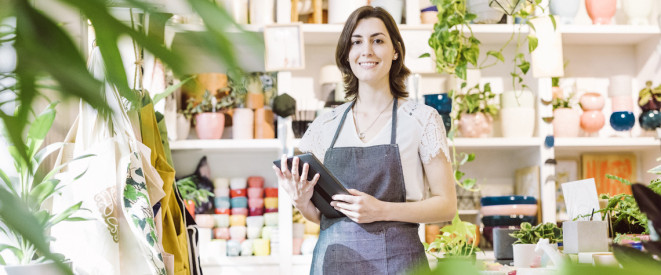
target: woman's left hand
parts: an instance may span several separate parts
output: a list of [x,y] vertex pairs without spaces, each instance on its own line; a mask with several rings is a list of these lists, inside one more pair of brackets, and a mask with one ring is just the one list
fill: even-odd
[[351,195],[333,195],[331,204],[334,208],[345,215],[352,220],[358,223],[369,223],[377,221],[385,220],[383,216],[384,202],[379,200],[368,194],[354,189],[347,189]]

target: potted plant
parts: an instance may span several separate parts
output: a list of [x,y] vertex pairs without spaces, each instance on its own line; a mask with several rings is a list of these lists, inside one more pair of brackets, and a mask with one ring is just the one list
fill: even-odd
[[486,83],[481,90],[479,84],[469,89],[466,93],[455,96],[458,106],[457,115],[459,130],[463,137],[486,137],[492,132],[493,126],[493,116],[498,115],[499,105],[492,103],[495,95],[491,90],[490,83]]
[[213,197],[215,195],[207,190],[198,188],[194,180],[196,176],[193,175],[176,181],[177,187],[185,203],[186,208],[193,217],[195,216],[195,206],[209,201],[209,197]]
[[522,222],[519,230],[512,233],[509,235],[517,239],[513,246],[514,267],[535,267],[536,258],[541,257],[541,252],[535,252],[535,247],[540,239],[548,239],[550,244],[555,244],[557,248],[557,243],[562,241],[562,229],[558,228],[554,223],[546,223],[533,226],[527,222]]
[[[3,185],[0,189],[0,202],[10,207],[0,207],[0,222],[6,226],[1,227],[0,234],[4,235],[9,242],[0,246],[0,251],[9,250],[14,257],[0,257],[0,265],[6,265],[5,269],[8,274],[54,274],[71,273],[70,267],[61,266],[64,259],[62,255],[56,257],[50,253],[46,241],[49,237],[48,233],[53,226],[63,221],[78,221],[84,219],[72,216],[80,209],[82,202],[73,203],[61,213],[54,213],[46,201],[62,189],[65,183],[54,176],[70,163],[64,163],[52,169],[46,167],[45,160],[48,156],[63,147],[62,143],[51,144],[41,149],[44,140],[52,125],[56,115],[55,109],[56,103],[51,103],[44,111],[35,118],[29,126],[25,139],[29,161],[25,161],[14,145],[9,146],[8,150],[12,157],[14,166],[16,170],[12,172],[0,170],[0,181]],[[85,156],[78,159],[89,157]]]
[[553,129],[555,137],[577,137],[580,129],[580,115],[578,111],[573,108],[574,104],[573,100],[574,94],[572,91],[566,98],[562,93],[553,95],[554,97],[552,101],[553,117]]
[[[232,72],[230,75],[230,83],[231,95],[235,100],[235,107],[232,114],[232,139],[254,139],[254,111],[248,107],[248,99],[253,97],[248,94],[255,94],[248,91],[249,87],[246,85],[249,83],[256,83],[251,85],[250,84],[250,89],[254,89],[256,91],[262,89],[261,82],[258,77],[253,81],[247,81],[246,75],[238,72]],[[261,97],[263,107],[263,93]]]
[[457,212],[450,225],[446,225],[440,229],[440,235],[430,244],[424,243],[425,251],[438,259],[447,258],[475,260],[476,258],[476,252],[481,251],[478,247],[479,239],[479,233],[476,225],[469,222],[461,221]]
[[190,117],[194,116],[196,132],[199,139],[218,139],[222,136],[225,124],[225,115],[223,112],[227,109],[233,106],[234,100],[229,94],[227,90],[224,90],[224,94],[221,94],[221,98],[220,101],[208,91],[205,91],[202,99],[199,103],[193,98],[189,98],[184,114]]

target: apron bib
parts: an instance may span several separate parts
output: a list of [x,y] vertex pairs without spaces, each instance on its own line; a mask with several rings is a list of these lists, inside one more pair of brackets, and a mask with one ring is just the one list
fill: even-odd
[[[346,217],[330,219],[321,214],[321,232],[314,250],[310,274],[402,274],[420,266],[428,269],[428,264],[424,250],[418,234],[418,224],[414,223],[382,221],[364,224],[359,224]],[[344,113],[330,146],[324,157],[324,164],[347,189],[352,188],[371,195],[380,200],[390,202],[404,202],[406,193],[399,150],[396,143],[397,99],[393,102],[392,118],[391,143],[366,147],[347,147],[333,148],[347,115],[354,103],[350,105]]]

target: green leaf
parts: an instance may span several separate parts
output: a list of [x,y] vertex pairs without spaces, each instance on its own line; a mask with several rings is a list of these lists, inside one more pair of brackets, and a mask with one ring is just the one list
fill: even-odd
[[49,221],[51,225],[54,225],[68,218],[74,213],[79,210],[81,205],[82,205],[82,201],[70,207],[53,217]]
[[18,194],[15,189],[14,186],[14,185],[10,179],[4,171],[0,169],[0,177],[7,187],[8,190],[12,192],[15,196],[18,196]]
[[55,189],[60,182],[60,180],[56,179],[52,179],[45,181],[38,184],[30,191],[28,200],[33,208],[34,209],[38,209],[45,200],[52,195]]
[[455,179],[457,180],[459,180],[466,174],[458,170],[456,170],[455,173]]
[[557,30],[557,25],[554,15],[549,15],[550,19],[552,23],[554,31],[555,30]]
[[176,84],[169,87],[163,92],[158,94],[153,97],[153,103],[154,105],[158,103],[161,100],[167,97],[171,94],[189,81],[195,78],[195,74],[183,80]]
[[[528,70],[529,70],[530,66],[529,62],[524,62],[516,66],[521,70],[524,75],[527,74]],[[519,82],[522,82],[523,80],[520,76]]]
[[538,44],[538,38],[532,35],[528,35],[528,49],[531,53],[537,48]]
[[418,58],[424,58],[431,57],[430,53],[425,53],[421,54]]
[[55,106],[59,103],[54,102],[49,104],[47,108],[38,116],[36,118],[31,124],[29,128],[28,135],[28,139],[40,140],[44,140],[51,127],[54,121],[56,115]]
[[492,56],[499,60],[499,61],[504,62],[504,57],[500,51],[497,51],[491,50],[487,52],[488,57],[489,56]]
[[528,20],[527,22],[526,20],[526,24],[530,27],[531,30],[536,32],[536,28],[535,28],[534,24],[530,23],[532,22]]
[[469,153],[468,155],[467,162],[471,162],[475,160],[476,156],[475,153]]

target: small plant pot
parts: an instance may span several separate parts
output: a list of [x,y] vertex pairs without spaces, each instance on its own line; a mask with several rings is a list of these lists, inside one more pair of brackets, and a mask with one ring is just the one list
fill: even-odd
[[505,13],[501,10],[496,9],[489,6],[489,0],[466,0],[466,7],[467,11],[476,15],[478,17],[473,20],[474,23],[483,24],[494,24],[499,22]]
[[580,118],[580,125],[583,130],[588,133],[594,133],[599,131],[605,124],[605,117],[603,113],[599,110],[587,110],[589,111],[584,111]]
[[648,25],[649,21],[648,19],[651,15],[653,4],[653,0],[637,0],[631,1],[622,1],[623,9],[628,18],[628,25]]
[[534,132],[535,124],[535,108],[513,107],[508,108],[503,108],[500,113],[501,113],[501,128],[503,137],[532,137]]
[[246,108],[235,108],[233,116],[233,139],[254,139],[254,114],[253,110]]
[[583,94],[580,98],[579,101],[583,110],[602,110],[605,104],[605,97],[599,93],[591,92]]
[[223,133],[225,121],[225,117],[223,113],[217,112],[213,113],[209,112],[210,113],[203,113],[195,115],[196,125],[196,132],[199,139],[220,139]]
[[179,112],[176,116],[176,139],[179,140],[183,140],[187,139],[188,136],[190,131],[190,119],[186,118],[186,116],[180,113]]
[[563,24],[572,24],[578,12],[580,5],[580,0],[550,0],[549,5],[550,10],[551,14],[559,16],[559,21]]
[[639,117],[639,123],[641,127],[645,130],[650,131],[655,129],[661,127],[661,112],[660,112],[656,110],[651,110],[647,111],[644,111]]
[[478,113],[472,114],[462,114],[459,123],[459,130],[462,137],[479,138],[484,138],[489,136],[492,131],[493,127],[493,120],[490,116],[483,113]]
[[592,21],[594,25],[603,25],[610,24],[612,18],[615,14],[616,10],[616,0],[586,0],[585,4],[587,12]]
[[554,137],[577,137],[579,132],[580,126],[580,116],[577,110],[569,108],[559,108],[554,111],[553,125]]
[[627,131],[631,130],[635,123],[635,117],[633,112],[623,111],[619,111],[617,112],[613,112],[610,117],[610,124],[613,129],[617,131]]
[[[535,248],[537,244],[513,244],[513,253],[514,267],[523,268],[535,268],[540,267],[541,262],[541,258],[543,254],[543,251],[536,252]],[[557,248],[557,244],[550,244],[553,246]]]
[[262,93],[254,93],[248,92],[246,95],[246,100],[245,105],[246,103],[246,108],[252,109],[256,109],[263,108],[264,106],[264,94]]
[[185,204],[186,210],[190,213],[193,218],[195,218],[195,204],[194,200],[185,200]]

